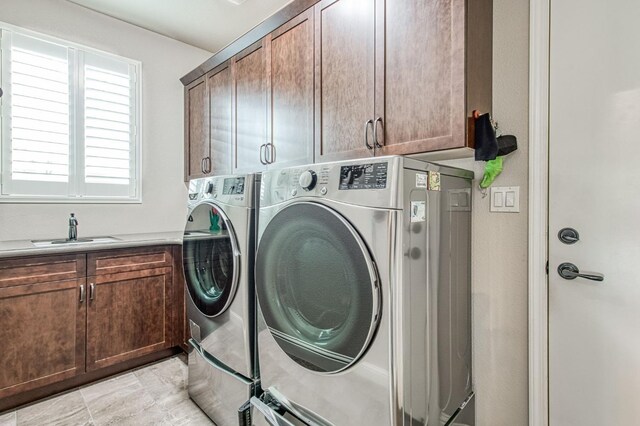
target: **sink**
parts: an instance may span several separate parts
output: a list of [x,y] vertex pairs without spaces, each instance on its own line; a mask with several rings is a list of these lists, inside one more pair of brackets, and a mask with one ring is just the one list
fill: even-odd
[[66,239],[44,240],[31,240],[32,244],[37,247],[45,247],[61,245],[80,245],[89,243],[96,244],[115,242],[119,241],[119,239],[114,237],[107,236],[107,237],[81,238],[72,241]]
[[184,236],[189,237],[206,237],[211,235],[211,233],[210,232],[194,231],[185,231],[184,234]]

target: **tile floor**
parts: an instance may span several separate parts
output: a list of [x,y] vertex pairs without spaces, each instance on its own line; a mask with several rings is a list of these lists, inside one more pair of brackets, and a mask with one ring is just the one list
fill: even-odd
[[65,426],[86,425],[134,425],[138,426],[149,425],[213,425],[206,415],[189,399],[187,392],[187,367],[179,358],[173,358],[93,384],[69,392],[11,412],[0,415],[0,426],[53,425]]

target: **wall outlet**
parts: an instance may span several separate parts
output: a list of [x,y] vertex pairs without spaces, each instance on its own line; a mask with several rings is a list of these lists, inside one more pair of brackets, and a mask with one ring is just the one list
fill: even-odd
[[491,187],[491,203],[490,212],[513,212],[517,213],[520,212],[519,203],[519,193],[520,187]]

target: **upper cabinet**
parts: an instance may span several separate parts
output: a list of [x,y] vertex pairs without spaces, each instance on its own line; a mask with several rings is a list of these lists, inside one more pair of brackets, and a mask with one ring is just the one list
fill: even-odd
[[467,146],[467,117],[475,109],[485,112],[491,110],[491,29],[492,9],[490,0],[451,0],[445,1],[399,0],[390,1],[376,0],[376,102],[374,124],[376,155],[401,154],[412,154]]
[[[468,129],[468,118],[473,110],[491,112],[492,0],[296,0],[213,57],[200,68],[211,69],[206,80],[197,79],[197,70],[182,78],[187,85],[186,105],[188,157],[185,163],[187,177],[215,174],[250,172],[309,163],[396,154],[413,154],[473,147],[473,140]],[[202,128],[201,117],[209,117],[212,126]],[[211,139],[209,147],[200,142]],[[204,92],[209,101],[200,99]],[[204,80],[205,92],[200,86]]]
[[327,161],[363,157],[373,155],[372,136],[372,123],[374,115],[375,75],[375,3],[371,0],[323,0],[315,6],[316,34],[316,161]]
[[313,110],[314,79],[313,14],[309,11],[298,16],[257,43],[234,57],[233,78],[235,86],[234,107],[235,115],[234,171],[239,173],[259,171],[271,167],[282,167],[313,162],[314,121]]
[[268,160],[267,109],[267,78],[266,57],[264,42],[260,41],[234,57],[232,61],[232,70],[234,89],[234,103],[233,110],[235,114],[234,123],[234,161],[233,168],[234,172],[242,173],[262,170]]
[[308,10],[290,21],[266,37],[268,62],[270,108],[268,109],[270,117],[270,150],[269,167],[305,164],[313,162],[314,130],[314,27],[312,10]]
[[381,15],[385,18],[379,22],[378,29],[384,42],[378,49],[377,69],[379,77],[377,92],[379,101],[376,106],[376,132],[378,144],[384,153],[404,154],[463,146],[464,139],[465,102],[464,95],[465,23],[464,16],[465,2],[459,1],[394,0],[393,5],[383,1],[379,2]]
[[185,180],[205,176],[209,167],[207,163],[210,158],[208,104],[207,78],[203,76],[189,85],[185,89]]
[[210,160],[211,170],[208,171],[209,174],[222,175],[231,174],[232,148],[232,93],[233,85],[231,67],[228,62],[207,74],[207,78],[209,110],[209,128]]

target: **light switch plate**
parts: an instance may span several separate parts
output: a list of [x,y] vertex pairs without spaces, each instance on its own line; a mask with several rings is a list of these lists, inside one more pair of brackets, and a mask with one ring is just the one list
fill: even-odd
[[520,187],[491,187],[491,203],[490,212],[504,212],[519,213],[519,193]]

